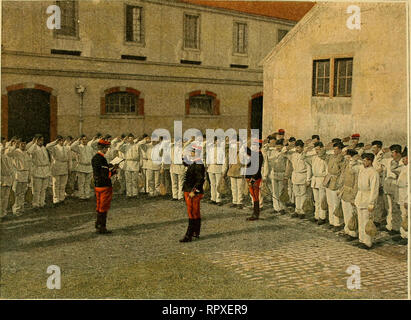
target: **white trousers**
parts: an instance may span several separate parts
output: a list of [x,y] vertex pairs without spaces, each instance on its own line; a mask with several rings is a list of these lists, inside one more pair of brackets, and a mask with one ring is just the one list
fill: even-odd
[[[404,204],[403,203],[400,207],[401,213],[401,220],[403,221],[408,219],[408,213],[404,206]],[[405,231],[401,225],[400,229],[401,237],[405,239],[408,239],[408,231]]]
[[172,193],[173,198],[176,199],[180,200],[183,199],[183,192],[184,174],[181,174],[171,173],[171,177]]
[[19,182],[15,181],[13,185],[13,190],[15,194],[15,202],[12,208],[13,213],[17,215],[21,214],[24,210],[25,194],[28,188],[28,183],[26,182]]
[[1,200],[0,213],[0,217],[3,217],[7,214],[7,210],[9,202],[9,198],[10,194],[11,186],[1,186]]
[[90,187],[90,183],[92,175],[92,173],[89,173],[77,172],[78,192],[78,197],[82,199],[89,199],[91,196]]
[[160,178],[159,180],[160,175],[160,171],[158,170],[153,170],[147,169],[146,172],[146,182],[147,188],[149,195],[154,196],[159,194],[160,190],[159,188],[160,184]]
[[125,171],[125,179],[126,191],[126,195],[130,197],[135,196],[137,196],[139,192],[138,187],[138,171]]
[[302,208],[305,200],[306,198],[307,189],[305,184],[293,184],[293,191],[295,199],[295,206],[296,210],[295,210],[297,214],[304,214],[304,212]]
[[293,190],[293,184],[291,183],[291,179],[289,179],[288,184],[288,188],[289,200],[290,198],[289,202],[293,204],[295,204],[295,196]]
[[314,216],[316,220],[320,219],[325,220],[326,218],[327,210],[323,210],[321,207],[322,202],[326,197],[326,192],[325,188],[320,188],[322,187],[318,188],[312,188],[313,192],[314,199],[315,205],[315,211]]
[[[280,196],[282,191],[284,187],[284,183],[283,180],[278,180],[270,178],[271,182],[271,188],[270,188],[272,195],[273,207],[275,211],[278,211],[285,210],[285,206],[280,200]],[[269,186],[267,179],[266,182]]]
[[53,192],[53,203],[57,203],[61,202],[65,200],[65,189],[68,179],[68,175],[60,175],[56,176],[52,176]]
[[343,218],[335,217],[334,212],[340,201],[340,199],[337,195],[337,190],[332,190],[328,188],[326,188],[326,194],[328,206],[329,217],[329,221],[330,225],[335,226],[341,226],[343,223]]
[[371,247],[373,242],[373,238],[365,232],[365,227],[367,223],[370,219],[370,213],[367,208],[358,208],[357,206],[358,220],[358,225],[359,241],[369,247]]
[[222,175],[221,173],[209,173],[210,184],[211,194],[211,201],[216,201],[214,202],[220,203],[221,201],[221,196],[217,189],[218,184]]
[[46,192],[49,182],[49,177],[43,178],[33,177],[32,179],[33,183],[32,186],[33,200],[33,204],[32,202],[33,208],[45,207],[45,202]]
[[241,177],[240,178],[230,177],[231,190],[232,194],[232,200],[233,204],[241,205],[243,201],[243,193],[245,180]]
[[386,194],[388,206],[387,211],[387,224],[386,226],[387,230],[394,231],[399,231],[401,226],[401,211],[397,202],[393,201],[393,196],[389,194]]
[[353,207],[351,203],[343,200],[341,200],[342,207],[344,218],[344,223],[345,225],[344,230],[345,234],[349,235],[353,237],[358,237],[358,235],[357,231],[351,231],[348,227],[349,222],[351,218],[353,215]]

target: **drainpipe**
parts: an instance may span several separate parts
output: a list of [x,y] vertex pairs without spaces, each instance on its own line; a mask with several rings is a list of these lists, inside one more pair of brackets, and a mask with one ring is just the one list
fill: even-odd
[[84,93],[86,89],[85,87],[81,85],[77,85],[76,87],[76,91],[79,95],[80,100],[79,107],[79,135],[81,136],[83,133],[83,99]]

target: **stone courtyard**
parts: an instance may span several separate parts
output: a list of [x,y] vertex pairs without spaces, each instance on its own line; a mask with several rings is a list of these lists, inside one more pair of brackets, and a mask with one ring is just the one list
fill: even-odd
[[[1,298],[102,298],[165,299],[373,299],[407,299],[407,246],[397,244],[386,232],[379,232],[375,248],[369,251],[358,248],[323,226],[318,226],[307,220],[293,219],[288,214],[283,216],[272,214],[271,204],[265,202],[260,221],[244,221],[251,211],[228,208],[228,203],[220,207],[204,202],[202,206],[203,224],[201,238],[190,243],[178,243],[188,225],[184,202],[174,202],[164,198],[149,198],[145,196],[130,200],[116,195],[109,213],[108,226],[114,233],[104,236],[94,233],[94,202],[69,199],[65,205],[34,213],[29,211],[22,216],[1,223]],[[48,276],[46,272],[49,265],[57,265],[61,270],[61,290],[48,290],[46,284]],[[357,266],[360,271],[361,289],[347,289],[347,279],[351,276],[346,271],[351,266]]]

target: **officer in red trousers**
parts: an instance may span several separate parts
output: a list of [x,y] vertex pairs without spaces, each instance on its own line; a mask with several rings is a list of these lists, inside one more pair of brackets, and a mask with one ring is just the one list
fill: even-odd
[[[259,220],[260,209],[259,202],[260,186],[262,179],[261,169],[262,169],[264,159],[261,151],[262,141],[258,140],[251,145],[251,149],[247,147],[247,155],[252,159],[247,165],[245,177],[249,187],[249,191],[252,197],[253,203],[253,214],[245,220],[249,221]],[[258,161],[258,163],[253,164],[253,161]]]
[[96,205],[97,217],[95,225],[97,233],[104,234],[112,233],[106,227],[107,213],[110,207],[113,194],[111,178],[116,172],[118,165],[113,166],[113,165],[108,163],[105,156],[110,146],[110,142],[101,138],[97,143],[98,150],[97,154],[93,157],[91,162],[92,164],[96,198]]
[[188,167],[185,176],[183,186],[183,190],[189,218],[189,223],[185,237],[179,241],[182,242],[192,242],[192,237],[199,238],[201,226],[200,202],[204,195],[203,185],[205,180],[205,167],[201,159],[202,157],[195,153],[201,153],[202,149],[201,146],[193,145],[191,151],[191,155],[189,159],[183,159],[183,164]]

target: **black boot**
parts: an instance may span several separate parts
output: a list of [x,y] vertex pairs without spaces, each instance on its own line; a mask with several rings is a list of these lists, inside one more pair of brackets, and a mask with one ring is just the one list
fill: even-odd
[[100,234],[109,234],[113,232],[106,229],[107,212],[104,212],[99,215],[103,216],[101,218],[101,225],[99,231]]
[[252,216],[247,218],[246,220],[248,221],[252,221],[260,219],[259,218],[259,211],[260,213],[259,201],[255,201],[257,202],[254,202],[253,212]]
[[184,238],[183,238],[178,241],[183,242],[190,242],[192,241],[193,231],[193,223],[194,219],[189,219],[189,224],[185,235]]
[[198,239],[199,239],[201,227],[201,218],[197,219],[194,220],[194,224],[193,237],[194,237]]
[[101,225],[101,213],[97,212],[96,214],[96,218],[95,227],[98,231],[99,230]]

